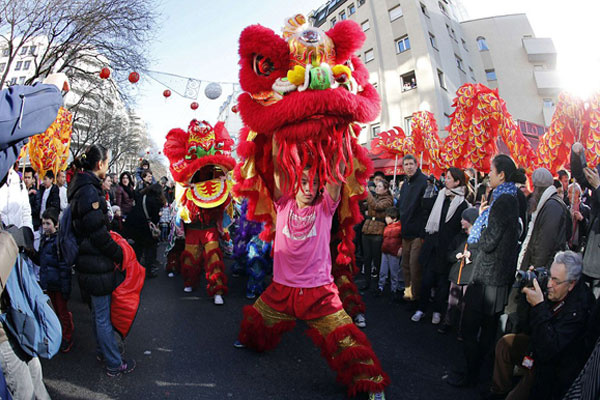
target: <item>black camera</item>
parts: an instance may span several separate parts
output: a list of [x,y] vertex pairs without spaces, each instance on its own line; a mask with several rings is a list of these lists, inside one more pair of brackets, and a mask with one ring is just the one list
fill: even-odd
[[547,286],[548,280],[548,269],[543,267],[539,267],[534,269],[533,271],[529,270],[523,271],[520,270],[516,272],[515,277],[515,283],[513,287],[521,289],[525,287],[534,287],[533,280],[537,279],[538,282],[542,291],[545,291]]

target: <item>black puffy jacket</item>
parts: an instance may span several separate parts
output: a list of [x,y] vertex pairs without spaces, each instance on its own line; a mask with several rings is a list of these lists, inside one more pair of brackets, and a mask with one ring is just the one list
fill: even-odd
[[75,265],[76,269],[79,273],[79,282],[81,287],[92,296],[102,296],[110,294],[118,285],[122,276],[115,273],[115,263],[121,264],[123,257],[122,249],[111,237],[108,229],[107,204],[102,192],[100,179],[90,171],[86,171],[77,174],[69,186],[68,197],[72,212],[73,229],[79,245],[79,252]]
[[477,247],[478,251],[475,259],[473,281],[484,285],[497,286],[511,285],[513,281],[518,257],[519,217],[519,206],[517,198],[509,194],[503,194],[496,199],[490,209],[487,227],[483,230]]

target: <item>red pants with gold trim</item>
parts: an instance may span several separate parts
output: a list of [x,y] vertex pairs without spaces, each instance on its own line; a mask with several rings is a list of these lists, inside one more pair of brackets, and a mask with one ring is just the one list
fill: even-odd
[[216,294],[225,294],[227,291],[227,277],[225,273],[225,266],[223,262],[223,256],[219,246],[219,233],[216,228],[202,229],[195,229],[185,226],[185,248],[181,255],[181,271],[184,281],[185,287],[197,287],[199,283],[202,263],[206,274],[207,286],[207,291],[210,297]]
[[243,319],[238,339],[243,344],[258,351],[265,351],[276,347],[284,333],[294,328],[296,319],[305,320],[310,328],[307,332],[316,345],[320,347],[322,355],[337,374],[337,380],[348,387],[349,396],[353,396],[358,392],[381,392],[389,383],[389,379],[383,370],[366,337],[353,323],[352,319],[344,310],[335,283],[315,288],[298,288],[290,287],[273,282],[261,295],[252,306],[245,306],[243,310]]

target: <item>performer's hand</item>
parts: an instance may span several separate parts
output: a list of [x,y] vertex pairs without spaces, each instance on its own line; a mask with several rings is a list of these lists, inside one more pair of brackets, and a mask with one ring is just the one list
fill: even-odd
[[397,257],[401,257],[402,255],[402,248],[400,248],[397,253]]
[[574,218],[578,221],[582,221],[584,218],[580,211],[574,211],[573,214]]

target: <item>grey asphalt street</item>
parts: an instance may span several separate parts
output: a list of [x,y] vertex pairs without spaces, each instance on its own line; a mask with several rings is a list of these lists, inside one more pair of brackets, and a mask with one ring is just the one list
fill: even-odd
[[[146,281],[137,318],[125,346],[127,356],[137,359],[137,367],[131,374],[115,378],[109,378],[95,357],[95,344],[88,308],[81,300],[76,283],[69,303],[75,319],[74,346],[69,354],[60,353],[51,360],[43,360],[44,379],[52,398],[57,399],[285,399],[346,399],[345,388],[335,382],[335,376],[321,357],[319,351],[304,333],[306,325],[299,321],[295,330],[284,336],[278,348],[263,354],[233,347],[242,315],[241,308],[252,301],[245,298],[245,277],[230,278],[230,291],[224,306],[214,306],[203,289],[184,294],[181,276],[168,278],[162,269],[158,278]],[[440,379],[459,355],[461,347],[454,334],[440,335],[428,317],[417,323],[410,322],[411,313],[403,305],[392,304],[387,296],[376,298],[366,293],[367,325],[365,331],[392,382],[386,392],[388,399],[478,399],[477,389],[454,389]]]

